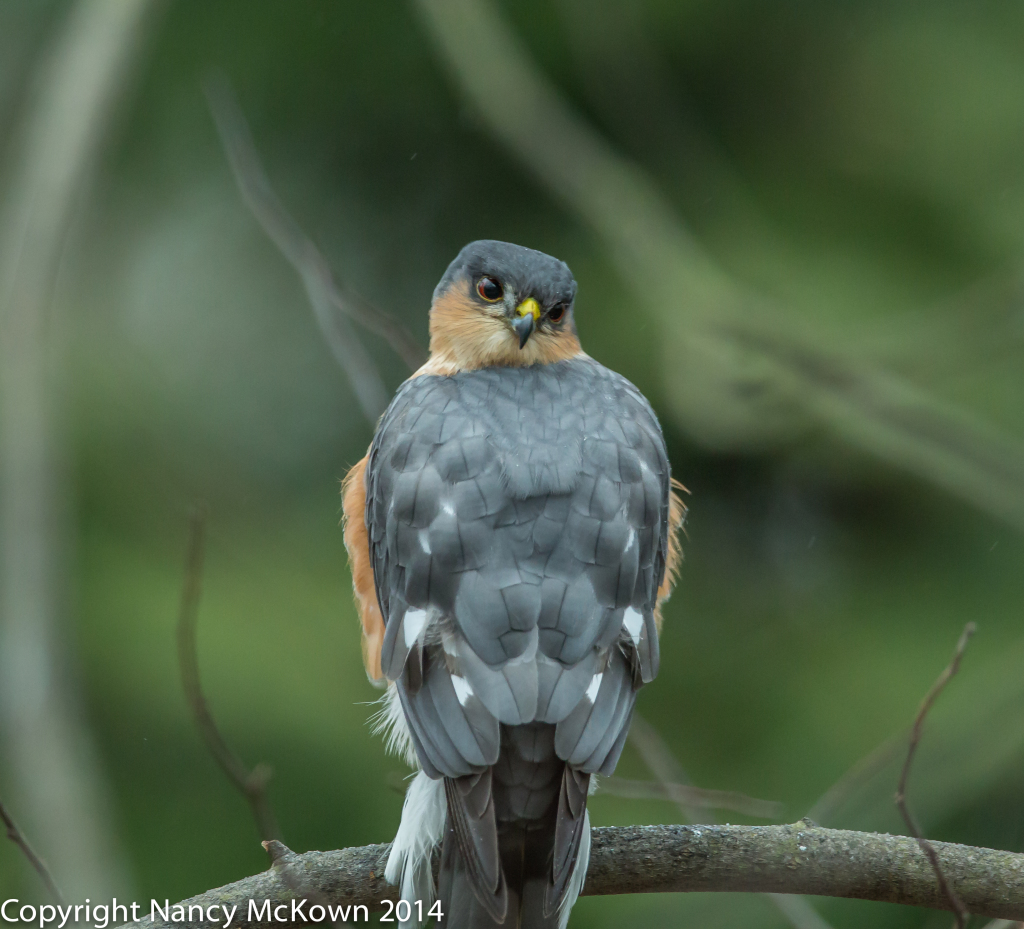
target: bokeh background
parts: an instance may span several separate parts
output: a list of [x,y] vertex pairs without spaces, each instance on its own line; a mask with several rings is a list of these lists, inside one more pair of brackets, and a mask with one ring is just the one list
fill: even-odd
[[[48,676],[25,685],[57,693],[87,846],[79,848],[45,771],[28,776],[17,689],[1,687],[0,794],[74,896],[180,899],[266,867],[254,823],[196,734],[179,684],[174,635],[190,503],[202,498],[211,514],[198,643],[205,690],[224,735],[246,761],[274,767],[270,796],[289,847],[306,851],[389,841],[398,825],[404,769],[366,725],[378,694],[365,679],[340,527],[339,481],[368,445],[372,432],[320,332],[298,277],[242,203],[201,87],[214,70],[231,82],[276,192],[349,290],[402,321],[425,345],[429,294],[449,261],[469,239],[511,239],[566,259],[581,284],[576,316],[586,351],[639,384],[661,416],[676,475],[690,488],[685,565],[664,622],[662,674],[638,702],[696,784],[780,801],[793,822],[879,743],[902,738],[968,620],[979,627],[960,671],[931,715],[911,782],[911,802],[930,837],[1022,851],[1024,840],[1024,8],[1008,2],[745,0],[525,0],[516,3],[287,0],[151,3],[60,250],[44,327],[51,485]],[[76,11],[70,2],[7,0],[0,6],[0,191],[12,202],[39,87]],[[791,926],[763,896],[693,895],[582,899],[570,925]],[[892,801],[901,755],[885,752],[829,810],[828,826],[904,832]],[[945,927],[949,916],[882,904],[813,900],[831,926]],[[595,825],[680,821],[672,803],[598,794],[590,802]],[[41,898],[37,879],[9,843],[0,844],[0,897]],[[390,392],[409,371],[381,338],[360,333]],[[636,749],[627,746],[618,774],[651,779]],[[0,634],[8,682],[20,662],[17,636]],[[7,520],[7,564],[22,540]],[[106,885],[82,885],[90,866],[101,868]]]

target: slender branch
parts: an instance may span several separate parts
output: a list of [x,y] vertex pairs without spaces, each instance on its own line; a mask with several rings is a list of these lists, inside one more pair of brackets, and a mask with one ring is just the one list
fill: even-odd
[[763,819],[778,819],[784,806],[777,802],[753,798],[738,792],[701,788],[686,784],[657,781],[636,780],[612,776],[600,780],[600,792],[628,799],[651,799],[666,800],[692,808],[726,810]]
[[920,742],[926,717],[935,701],[958,670],[961,660],[976,629],[974,622],[969,622],[965,627],[956,646],[952,660],[940,675],[922,701],[912,729],[906,758],[900,775],[895,802],[908,828],[930,861],[940,886],[949,903],[949,908],[955,913],[957,929],[964,929],[969,915],[968,910],[947,877],[935,847],[923,834],[906,803],[906,789],[913,760]]
[[830,923],[825,920],[805,897],[800,895],[771,892],[763,895],[781,914],[791,925],[795,929],[833,929]]
[[418,368],[425,358],[423,349],[401,324],[380,310],[340,290],[327,260],[289,214],[273,190],[256,150],[249,128],[226,79],[217,76],[206,83],[207,99],[231,168],[244,202],[265,232],[300,276],[320,328],[335,358],[349,379],[367,419],[374,425],[387,403],[387,392],[377,367],[347,319],[353,320],[384,338],[410,369]]
[[60,906],[64,906],[64,899],[52,876],[46,864],[33,849],[5,807],[2,801],[0,801],[0,820],[5,826],[8,839],[16,845],[42,880],[53,900]]
[[295,854],[280,841],[280,830],[267,795],[267,785],[272,773],[270,767],[260,762],[250,771],[226,743],[213,718],[201,688],[196,639],[196,629],[203,571],[206,508],[195,504],[190,515],[189,536],[178,628],[178,651],[184,689],[198,727],[209,750],[229,780],[245,797],[250,807],[265,849],[289,891],[296,897],[305,899],[312,904],[326,905],[327,901],[319,889],[310,884],[303,870],[295,865]]
[[195,505],[191,511],[184,579],[177,630],[178,655],[183,687],[197,726],[207,747],[229,780],[245,797],[250,806],[261,837],[266,841],[280,839],[280,831],[265,792],[272,772],[267,765],[260,763],[250,770],[228,746],[213,719],[201,687],[196,640],[196,630],[203,572],[206,511],[202,505]]
[[[323,892],[313,885],[301,863],[299,856],[281,842],[276,840],[262,841],[262,845],[271,859],[272,866],[277,868],[286,885],[296,898],[305,900],[311,905],[318,905],[327,910],[331,902]],[[343,919],[327,920],[336,927],[343,924]]]
[[843,806],[855,791],[881,772],[903,749],[906,744],[907,733],[902,732],[888,738],[879,744],[857,761],[827,789],[806,814],[806,817],[816,822],[827,824]]
[[[645,764],[657,780],[663,784],[676,783],[692,787],[689,777],[656,728],[638,712],[634,712],[628,735],[629,743],[637,750]],[[696,822],[702,817],[695,804],[691,804],[681,798],[675,801],[686,822]]]
[[[634,713],[629,738],[649,768],[667,790],[673,779],[688,784],[689,778],[670,747],[655,727],[638,713]],[[795,929],[831,929],[831,927],[803,897],[767,892],[766,897]],[[697,819],[692,803],[681,797],[676,802],[681,813],[692,823]]]
[[[945,910],[951,905],[937,882],[929,860],[914,838],[822,828],[805,821],[782,826],[658,826],[595,828],[584,895],[680,892],[765,892],[785,894],[810,894],[888,902]],[[1024,919],[1024,854],[936,842],[948,876],[972,912],[994,918]],[[329,852],[294,854],[289,861],[331,905],[379,908],[383,900],[396,898],[396,889],[385,882],[383,873],[389,845],[375,845]],[[249,900],[258,908],[267,899],[278,905],[295,898],[276,865],[267,871],[186,900],[183,906],[239,906],[231,925],[243,927],[271,926],[270,922],[255,919]],[[199,921],[186,917],[192,928],[221,926],[204,915]],[[146,918],[135,925],[146,928],[160,924]],[[219,919],[222,911],[215,909],[211,915]]]

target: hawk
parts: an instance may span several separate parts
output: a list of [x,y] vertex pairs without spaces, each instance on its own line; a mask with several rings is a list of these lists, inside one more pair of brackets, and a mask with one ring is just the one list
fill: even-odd
[[382,715],[390,740],[419,770],[407,793],[386,873],[410,908],[398,918],[437,916],[430,857],[440,843],[439,924],[456,929],[564,927],[583,884],[591,845],[586,802],[595,775],[612,773],[624,745],[638,689],[659,671],[659,605],[669,594],[680,555],[676,534],[686,510],[674,492],[665,442],[652,407],[634,385],[582,352],[574,321],[575,281],[566,264],[539,251],[488,239],[465,246],[434,290],[430,314],[430,358],[398,391],[382,417],[367,455],[351,469],[344,482],[345,538],[362,626],[364,659],[370,679],[387,682]]

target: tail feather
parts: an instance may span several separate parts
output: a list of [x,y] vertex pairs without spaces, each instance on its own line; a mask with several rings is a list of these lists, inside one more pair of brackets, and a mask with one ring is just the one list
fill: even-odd
[[[582,889],[590,857],[591,841],[589,815],[584,808],[581,819],[576,854],[571,866],[567,871],[567,878],[560,896],[552,907],[552,887],[550,869],[542,877],[526,876],[520,898],[518,923],[507,924],[506,929],[513,927],[517,929],[566,929],[572,909]],[[550,849],[550,845],[543,846],[534,852],[539,860],[544,860],[544,847]]]
[[546,890],[544,910],[545,915],[557,913],[561,908],[578,860],[583,833],[589,834],[586,806],[591,776],[565,765],[563,772],[557,811],[555,818],[549,884]]
[[446,929],[490,929],[515,925],[512,895],[506,893],[504,918],[500,920],[482,903],[470,869],[467,864],[454,830],[449,822],[446,826],[442,848],[439,877],[439,897],[443,915],[438,924]]
[[585,880],[588,868],[591,849],[591,831],[588,811],[584,810],[583,824],[577,857],[567,888],[559,906],[558,915],[558,929],[566,929],[572,908],[581,893]]
[[495,822],[504,910],[497,913],[494,900],[481,885],[476,850],[460,837],[464,812],[458,803],[453,810],[453,788],[446,790],[449,806],[441,857],[439,891],[443,916],[440,926],[453,929],[566,929],[571,909],[582,889],[590,854],[590,829],[586,806],[590,776],[564,766],[557,803],[553,803],[548,814],[536,820],[508,820]]
[[[491,768],[478,774],[444,779],[447,813],[444,844],[451,863],[451,873],[458,876],[461,884],[464,875],[472,894],[497,926],[503,925],[507,914],[508,894],[500,857],[500,845],[493,798]],[[446,872],[442,861],[442,873]]]

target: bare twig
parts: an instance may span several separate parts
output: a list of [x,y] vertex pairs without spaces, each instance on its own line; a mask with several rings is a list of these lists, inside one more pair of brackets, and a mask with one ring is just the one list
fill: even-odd
[[[638,713],[634,713],[629,735],[630,742],[638,751],[645,763],[666,790],[681,784],[690,787],[689,779],[685,771],[658,730]],[[806,900],[798,896],[791,896],[769,891],[764,894],[795,929],[832,929],[829,925]],[[680,796],[676,803],[681,813],[691,822],[697,822],[698,815],[693,808],[698,805]]]
[[968,622],[960,637],[951,660],[922,701],[911,732],[907,754],[899,780],[895,802],[908,828],[930,861],[940,886],[949,903],[949,908],[955,913],[957,929],[964,929],[969,914],[961,898],[948,879],[933,843],[925,837],[910,811],[906,801],[906,792],[911,766],[921,738],[924,722],[934,702],[957,671],[968,644],[976,629],[974,622]]
[[[664,786],[668,786],[667,777],[676,778],[688,784],[689,778],[662,736],[646,719],[635,713],[629,737],[647,765]],[[769,892],[764,895],[781,913],[795,929],[832,929],[829,925],[803,897]],[[692,822],[698,821],[693,808],[695,804],[677,801],[678,809]]]
[[704,209],[713,201],[716,221],[739,227],[749,240],[778,238],[781,234],[756,206],[748,184],[732,165],[722,145],[709,133],[684,88],[652,36],[649,10],[644,4],[609,4],[596,17],[588,0],[557,0],[555,5],[572,40],[566,53],[574,57],[582,88],[594,110],[631,155],[673,179],[675,196],[682,198],[682,210]]
[[203,571],[206,509],[197,503],[191,511],[182,596],[178,624],[178,651],[184,689],[197,725],[208,748],[229,780],[245,797],[250,807],[265,850],[290,891],[297,896],[322,905],[326,904],[326,899],[318,888],[310,884],[300,867],[296,866],[296,855],[280,841],[280,830],[267,795],[267,785],[272,773],[270,767],[260,762],[250,771],[226,743],[213,718],[201,688],[196,640],[196,629]]
[[[950,903],[938,886],[930,864],[914,838],[822,828],[805,821],[787,826],[686,826],[674,825],[595,828],[584,895],[683,892],[762,892],[821,895],[888,902],[946,910]],[[972,912],[994,918],[1024,919],[1024,854],[943,843],[936,844]],[[386,899],[395,900],[398,891],[384,880],[383,865],[389,846],[377,845],[336,851],[299,853],[289,860],[333,905],[364,905],[373,911]],[[186,905],[218,906],[211,911],[214,920],[221,916],[219,905],[239,906],[232,926],[247,927],[282,925],[253,918],[263,901],[288,902],[293,896],[278,868],[272,869],[182,902]],[[224,922],[209,921],[209,910],[203,921],[190,923],[193,929],[222,927]],[[154,921],[146,919],[135,925],[150,927]]]
[[[278,870],[287,886],[295,895],[311,904],[320,905],[327,911],[330,901],[325,893],[311,882],[304,869],[301,857],[278,840],[269,840],[261,843],[271,859],[272,866]],[[333,926],[340,926],[344,920],[328,920]]]
[[410,369],[418,368],[426,356],[423,349],[401,324],[384,313],[341,291],[325,258],[285,209],[273,190],[255,148],[249,128],[226,79],[216,76],[207,81],[206,94],[219,134],[244,202],[267,234],[300,276],[320,328],[335,358],[350,380],[365,415],[373,426],[387,403],[387,392],[377,367],[349,322],[349,317],[384,338]]
[[7,836],[21,851],[32,867],[40,877],[54,901],[59,905],[64,906],[64,899],[52,876],[46,864],[33,849],[5,807],[2,801],[0,801],[0,818],[6,829]]
[[196,641],[196,629],[202,582],[206,509],[201,505],[195,505],[190,515],[189,535],[182,594],[177,629],[178,656],[184,690],[201,736],[220,767],[231,782],[247,799],[262,840],[280,840],[280,831],[265,791],[271,775],[271,769],[262,762],[250,770],[228,746],[214,721],[201,688]]
[[817,911],[804,897],[799,895],[773,892],[768,892],[763,895],[771,902],[791,926],[795,929],[832,929],[831,924],[824,919]]
[[[689,777],[656,728],[637,711],[634,712],[628,736],[629,741],[638,752],[645,764],[657,780],[663,784],[673,783],[692,787]],[[698,822],[702,816],[697,807],[680,798],[676,803],[686,822]]]
[[650,799],[665,800],[691,808],[728,810],[746,815],[764,819],[778,819],[784,806],[777,802],[753,798],[738,792],[700,788],[691,785],[658,781],[636,780],[612,776],[600,780],[601,792],[628,799]]
[[826,825],[842,807],[854,792],[878,774],[901,753],[906,743],[906,733],[899,733],[883,741],[851,766],[814,804],[806,815],[808,819]]

